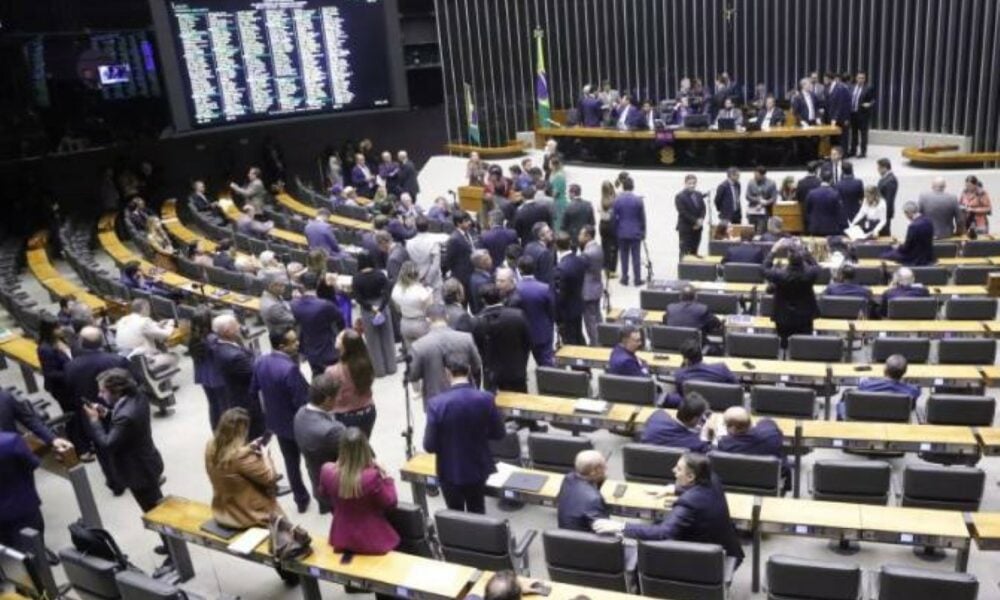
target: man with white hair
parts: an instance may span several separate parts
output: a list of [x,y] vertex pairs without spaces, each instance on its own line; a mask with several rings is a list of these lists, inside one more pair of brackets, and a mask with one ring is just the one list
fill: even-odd
[[932,222],[927,216],[920,213],[916,203],[909,201],[903,207],[904,216],[910,221],[904,242],[883,254],[882,258],[898,262],[903,265],[918,266],[929,265],[935,263],[934,245],[934,226]]
[[256,219],[259,210],[254,204],[247,204],[244,208],[242,213],[236,218],[236,227],[238,232],[246,235],[262,239],[266,237],[270,230],[274,228],[274,223],[271,221],[261,221]]
[[931,191],[921,194],[918,201],[918,208],[921,214],[933,223],[934,237],[938,239],[964,234],[964,221],[962,211],[957,196],[946,191],[946,183],[943,177],[938,176],[932,180]]
[[473,315],[478,314],[484,306],[480,296],[479,291],[482,286],[493,282],[493,274],[492,276],[493,265],[492,260],[488,251],[484,249],[476,249],[471,255],[471,261],[474,269],[469,278],[469,287],[467,294],[470,310]]
[[608,507],[602,496],[600,489],[606,477],[607,465],[605,457],[597,450],[583,450],[575,456],[574,471],[564,477],[557,500],[557,515],[559,528],[585,532],[593,532],[592,525],[595,519],[608,519],[610,514]]
[[416,201],[420,190],[417,171],[415,167],[409,159],[406,150],[400,150],[397,154],[397,160],[399,164],[399,171],[397,175],[398,188],[403,192],[407,193]]
[[120,319],[116,324],[116,336],[115,343],[119,353],[126,357],[136,354],[144,355],[149,362],[151,371],[158,372],[174,366],[178,363],[179,359],[175,354],[162,350],[174,330],[174,322],[169,319],[157,323],[150,316],[151,308],[148,300],[140,298],[132,301],[130,314]]
[[818,100],[813,92],[811,79],[807,78],[800,79],[800,87],[799,91],[792,101],[792,107],[795,115],[799,123],[803,125],[818,125],[820,121],[820,108]]
[[502,302],[508,306],[515,306],[517,281],[513,269],[506,267],[499,267],[496,271],[495,276],[495,280]]
[[926,287],[915,283],[915,278],[911,269],[907,267],[900,267],[894,274],[892,284],[883,294],[881,301],[881,313],[883,317],[888,316],[888,306],[890,301],[897,298],[914,298],[929,297],[929,292]]
[[217,338],[213,351],[216,365],[222,377],[225,393],[223,410],[238,407],[246,409],[251,417],[248,436],[251,440],[260,437],[264,432],[264,420],[260,402],[255,398],[251,398],[250,389],[254,366],[254,353],[244,345],[240,323],[232,313],[225,313],[215,317],[212,322],[212,329]]
[[266,280],[266,287],[260,296],[260,315],[269,332],[288,327],[295,327],[296,321],[289,304],[283,297],[286,287],[286,279],[271,275]]

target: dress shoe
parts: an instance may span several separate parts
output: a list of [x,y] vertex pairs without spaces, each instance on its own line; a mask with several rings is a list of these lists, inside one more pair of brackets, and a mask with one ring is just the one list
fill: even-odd
[[635,286],[638,287],[642,287],[645,283],[645,281],[643,280],[638,280],[635,282]]
[[50,549],[45,548],[46,559],[50,566],[58,566],[61,562],[58,556]]
[[296,502],[297,512],[300,514],[306,513],[308,509],[311,501],[307,498],[304,502]]
[[169,553],[167,548],[165,544],[160,544],[153,549],[153,552],[158,555],[167,556]]
[[280,497],[280,496],[284,496],[292,493],[291,487],[286,485],[280,485],[277,487],[277,491],[276,495]]
[[88,452],[78,455],[79,461],[83,463],[90,463],[95,461],[96,457],[93,452]]

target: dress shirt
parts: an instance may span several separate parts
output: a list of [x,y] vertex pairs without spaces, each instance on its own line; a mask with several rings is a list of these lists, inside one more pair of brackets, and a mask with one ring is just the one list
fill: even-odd
[[433,299],[431,289],[421,284],[417,283],[405,288],[398,284],[393,289],[391,297],[393,301],[398,307],[403,318],[416,319],[424,319],[426,310],[430,305]]
[[138,351],[142,354],[153,355],[161,352],[157,347],[157,343],[165,342],[173,332],[173,326],[162,327],[149,317],[132,313],[119,320],[116,324],[116,337],[115,342],[120,354],[127,355],[134,351]]
[[871,223],[877,223],[871,231],[877,234],[881,229],[885,222],[887,217],[887,209],[885,199],[879,198],[878,202],[873,206],[866,202],[862,204],[858,212],[851,223],[853,225],[859,225],[862,221],[866,220]]

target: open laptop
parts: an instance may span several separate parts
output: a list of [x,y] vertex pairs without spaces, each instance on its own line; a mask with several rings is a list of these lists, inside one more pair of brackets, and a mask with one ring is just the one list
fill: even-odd
[[707,129],[709,125],[709,117],[705,114],[691,114],[684,117],[683,123],[685,128],[690,129]]
[[723,131],[736,131],[736,118],[719,118],[717,122],[718,130]]

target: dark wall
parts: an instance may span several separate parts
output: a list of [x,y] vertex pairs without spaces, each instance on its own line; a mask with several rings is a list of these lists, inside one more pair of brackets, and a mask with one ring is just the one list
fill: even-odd
[[951,133],[973,136],[975,150],[997,149],[1000,141],[1000,2],[989,0],[438,0],[449,138],[458,142],[467,136],[462,82],[472,83],[485,145],[500,145],[513,138],[517,131],[531,129],[534,107],[535,52],[532,31],[537,26],[545,31],[545,56],[553,108],[574,106],[583,84],[608,79],[620,89],[633,91],[642,97],[662,98],[674,94],[681,76],[700,77],[709,85],[717,72],[727,71],[751,92],[756,82],[765,82],[772,91],[783,94],[810,70],[867,70],[878,92],[875,128]]

